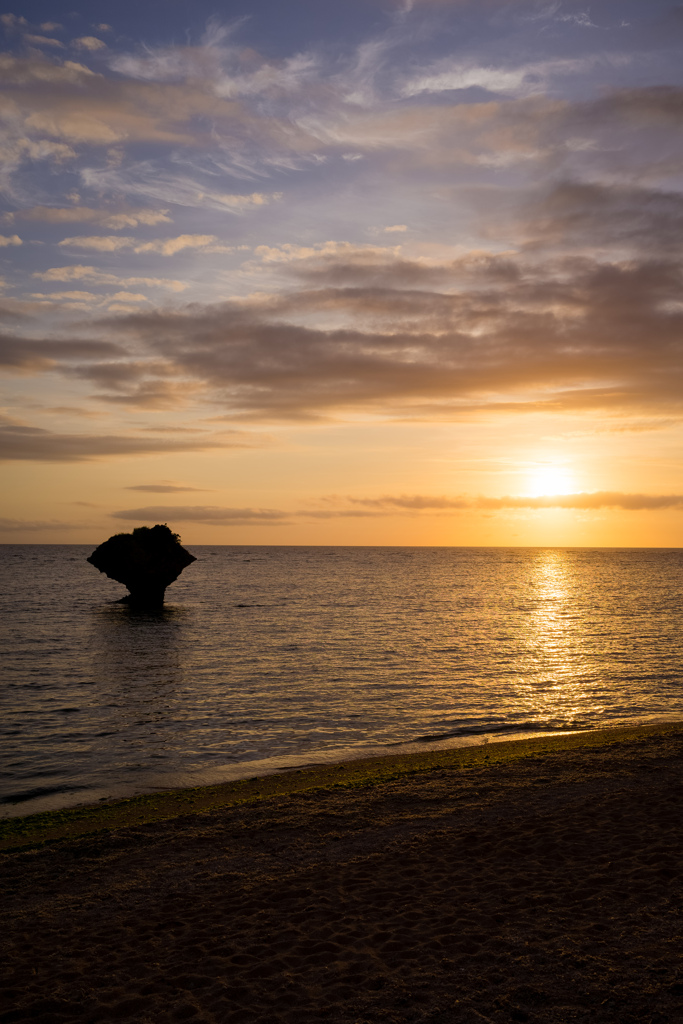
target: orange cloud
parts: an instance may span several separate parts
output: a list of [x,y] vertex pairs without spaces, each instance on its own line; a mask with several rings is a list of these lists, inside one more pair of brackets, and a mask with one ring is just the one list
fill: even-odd
[[167,216],[169,210],[133,209],[117,212],[105,209],[101,210],[80,206],[66,208],[39,206],[35,206],[6,215],[6,219],[13,220],[17,219],[54,224],[87,223],[95,223],[113,230],[142,225],[152,226],[161,223],[171,223],[171,218]]
[[[474,509],[492,510],[515,509],[549,509],[554,508],[584,510],[608,508],[630,511],[673,509],[683,508],[683,495],[632,494],[615,492],[582,492],[573,494],[532,496],[474,497],[463,496],[455,497],[413,495],[385,496],[373,499],[353,498],[348,499],[352,504],[385,511],[397,510],[414,512]],[[343,510],[336,514],[343,515]]]
[[[123,236],[81,236],[66,238],[59,242],[60,246],[105,252],[113,252],[128,248],[136,253],[156,252],[164,256],[172,256],[185,249],[205,250],[210,247],[215,251],[215,244],[217,240],[216,235],[194,235],[184,234],[174,238],[160,239],[145,241]],[[0,245],[2,245],[2,236],[0,236]]]
[[271,509],[231,508],[208,506],[148,506],[142,508],[123,510],[111,513],[112,517],[139,522],[199,522],[211,525],[228,526],[248,524],[253,525],[266,525],[281,524],[287,520],[288,513]]
[[220,437],[205,436],[193,439],[181,438],[158,439],[134,434],[72,434],[53,432],[43,428],[18,423],[6,417],[0,417],[0,461],[80,462],[116,456],[140,456],[163,453],[189,452],[216,449],[251,447],[255,444],[253,437],[239,432],[226,433]]
[[[362,408],[391,415],[439,418],[489,408],[494,411],[603,408],[682,415],[683,379],[679,352],[683,313],[680,299],[683,270],[676,260],[612,261],[574,258],[536,263],[521,257],[476,254],[440,265],[408,261],[362,250],[317,255],[285,265],[293,280],[303,280],[304,288],[240,302],[137,314],[101,323],[100,329],[127,339],[128,344],[165,360],[171,374],[203,382],[218,398],[223,388],[228,413],[249,418],[313,418]],[[337,327],[315,327],[311,317],[316,313],[336,316]]]

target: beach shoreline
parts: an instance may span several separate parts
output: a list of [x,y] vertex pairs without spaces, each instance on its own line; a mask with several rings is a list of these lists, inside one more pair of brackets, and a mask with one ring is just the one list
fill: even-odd
[[206,813],[243,803],[317,789],[367,786],[439,768],[466,769],[484,760],[496,764],[523,757],[586,746],[600,746],[658,733],[662,730],[683,730],[683,720],[658,720],[653,722],[611,726],[588,730],[546,733],[509,738],[497,737],[456,747],[436,746],[363,756],[341,761],[310,762],[272,770],[266,773],[203,785],[158,789],[128,797],[115,797],[46,811],[0,818],[0,851],[75,837],[97,831],[182,816],[191,813]]
[[672,1024],[683,1016],[683,973],[680,967],[681,914],[681,773],[683,722],[514,742],[288,773],[203,792],[165,795],[174,806],[130,802],[89,810],[100,818],[77,817],[11,839],[0,860],[7,900],[3,931],[4,1021],[92,1021],[111,1019],[157,1024],[186,1019],[207,1024],[409,1024],[473,1024],[481,1022]]
[[118,803],[159,794],[189,791],[212,790],[223,785],[301,770],[335,767],[342,764],[416,755],[442,750],[452,750],[525,740],[552,738],[571,734],[584,735],[606,731],[673,724],[681,719],[678,715],[658,715],[605,723],[591,727],[577,728],[534,729],[524,728],[509,730],[504,727],[489,730],[421,737],[388,744],[371,744],[349,748],[324,748],[290,754],[281,754],[258,759],[163,773],[156,776],[145,773],[142,780],[125,784],[119,782],[78,789],[77,779],[70,779],[64,790],[25,797],[3,794],[3,801],[0,805],[0,838],[5,818],[33,818],[40,814],[59,813]]

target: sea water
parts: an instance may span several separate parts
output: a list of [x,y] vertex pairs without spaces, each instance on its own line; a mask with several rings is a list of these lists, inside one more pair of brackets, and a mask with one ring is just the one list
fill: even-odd
[[167,591],[167,606],[159,612],[140,612],[116,602],[126,591],[85,562],[92,545],[5,545],[0,549],[4,579],[1,598],[1,814],[14,815],[173,786],[203,784],[326,761],[433,746],[460,745],[500,737],[582,729],[683,716],[683,549],[637,549],[189,546],[197,559]]

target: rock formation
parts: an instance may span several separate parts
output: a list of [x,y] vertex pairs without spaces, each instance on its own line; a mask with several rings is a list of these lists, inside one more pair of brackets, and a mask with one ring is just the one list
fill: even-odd
[[180,544],[180,537],[171,531],[167,525],[157,525],[150,527],[135,528],[131,534],[122,533],[114,535],[98,547],[87,560],[107,576],[125,585],[130,593],[122,600],[137,607],[156,608],[163,606],[165,589],[178,578],[183,569],[197,559]]

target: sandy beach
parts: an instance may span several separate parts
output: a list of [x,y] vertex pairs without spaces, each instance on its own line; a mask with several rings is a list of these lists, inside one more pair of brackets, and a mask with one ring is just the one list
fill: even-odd
[[681,961],[681,782],[683,722],[661,726],[514,743],[295,772],[280,777],[115,806],[15,822],[6,831],[1,862],[3,892],[1,1022],[100,1021],[160,1022],[387,1024],[467,1024],[520,1022],[618,1022],[622,1024],[663,1024],[683,1020],[683,965]]

